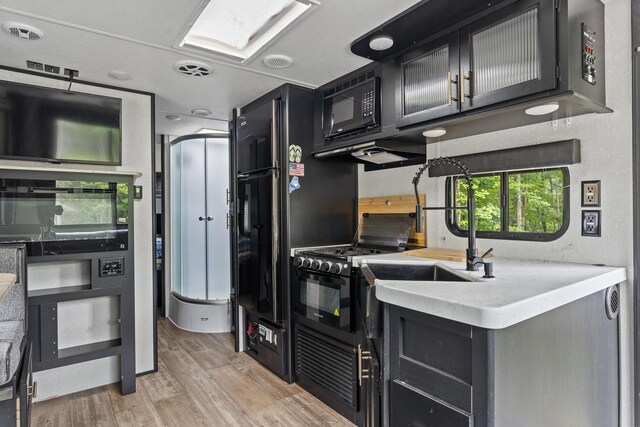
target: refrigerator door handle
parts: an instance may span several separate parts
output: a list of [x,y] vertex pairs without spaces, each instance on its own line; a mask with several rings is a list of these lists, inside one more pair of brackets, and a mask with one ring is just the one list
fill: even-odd
[[273,316],[274,320],[280,320],[278,317],[278,294],[277,287],[278,283],[277,276],[278,272],[279,250],[279,190],[278,165],[278,156],[279,152],[278,148],[280,144],[278,132],[278,124],[279,120],[278,111],[278,100],[273,100],[272,105],[271,136],[271,142],[273,166],[275,172],[272,176],[272,231],[273,235],[272,260],[272,294]]

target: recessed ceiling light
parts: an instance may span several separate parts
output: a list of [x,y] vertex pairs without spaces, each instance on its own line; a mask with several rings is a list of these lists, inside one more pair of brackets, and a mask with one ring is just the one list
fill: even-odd
[[379,51],[386,50],[392,47],[394,43],[393,37],[382,35],[384,36],[378,36],[371,39],[369,43],[369,47],[374,50]]
[[550,102],[545,104],[534,106],[526,109],[525,112],[528,115],[537,116],[549,114],[554,112],[559,109],[559,104],[556,102]]
[[123,71],[113,70],[107,73],[107,75],[111,78],[117,80],[124,81],[133,79],[133,75]]
[[226,134],[226,132],[221,131],[208,128],[201,128],[201,129],[195,132],[195,134]]
[[9,34],[13,36],[17,37],[23,40],[33,41],[42,39],[44,37],[44,33],[39,29],[35,27],[25,24],[14,22],[7,22],[2,25],[3,30]]
[[173,114],[169,114],[165,116],[167,120],[172,121],[177,121],[181,120],[181,116]]
[[193,109],[192,111],[191,109],[191,114],[198,117],[206,117],[211,115],[212,113],[210,110],[206,109]]
[[446,134],[447,133],[446,129],[442,128],[435,128],[433,129],[427,130],[422,133],[425,137],[431,138],[435,138],[440,137]]

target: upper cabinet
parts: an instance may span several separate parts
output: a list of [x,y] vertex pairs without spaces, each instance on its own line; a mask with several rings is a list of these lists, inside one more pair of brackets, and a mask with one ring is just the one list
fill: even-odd
[[556,68],[556,18],[554,2],[549,0],[527,0],[514,3],[437,39],[428,42],[396,59],[398,85],[396,110],[398,127],[402,127],[556,88],[557,81]]

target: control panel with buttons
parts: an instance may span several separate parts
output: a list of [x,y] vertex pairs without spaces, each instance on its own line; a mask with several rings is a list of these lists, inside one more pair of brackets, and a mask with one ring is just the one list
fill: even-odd
[[293,266],[300,268],[319,271],[325,273],[348,276],[350,273],[351,267],[350,263],[339,259],[327,259],[305,256],[303,255],[294,257],[293,262]]
[[583,79],[594,86],[597,82],[596,75],[597,72],[596,67],[596,54],[594,47],[596,39],[595,36],[595,32],[591,31],[583,22],[581,26],[582,34],[582,52],[583,64],[582,69]]

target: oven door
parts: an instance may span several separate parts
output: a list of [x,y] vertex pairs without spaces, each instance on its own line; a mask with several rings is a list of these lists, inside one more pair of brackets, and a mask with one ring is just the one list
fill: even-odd
[[299,286],[295,308],[297,313],[311,320],[348,332],[352,332],[351,313],[351,293],[350,278],[318,273],[298,269],[298,280]]

